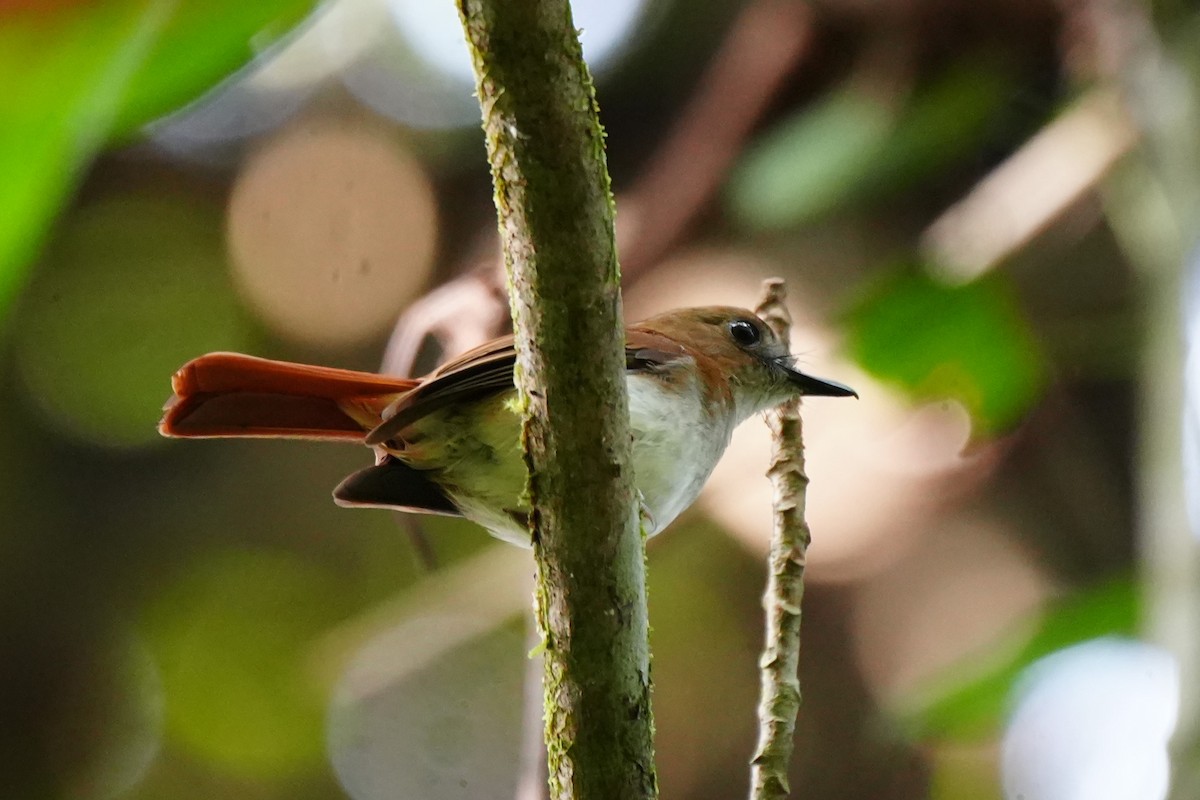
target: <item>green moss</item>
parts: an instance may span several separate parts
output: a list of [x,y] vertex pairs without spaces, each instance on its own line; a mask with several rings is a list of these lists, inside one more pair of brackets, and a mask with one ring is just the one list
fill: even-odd
[[629,459],[629,433],[612,198],[595,95],[565,0],[518,4],[472,0],[459,5],[476,72],[514,319],[518,325],[517,406],[526,419],[521,438],[530,475],[528,490],[538,570],[537,607],[545,648],[546,730],[553,797],[655,797],[644,571],[644,538],[639,531]]

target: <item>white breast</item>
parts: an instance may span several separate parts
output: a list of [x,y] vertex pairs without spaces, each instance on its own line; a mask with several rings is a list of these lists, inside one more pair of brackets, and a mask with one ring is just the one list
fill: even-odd
[[668,385],[653,375],[631,373],[628,377],[631,428],[634,436],[633,454],[635,483],[652,518],[650,536],[661,531],[695,500],[729,442],[734,423],[730,415],[706,406],[701,390],[693,383]]

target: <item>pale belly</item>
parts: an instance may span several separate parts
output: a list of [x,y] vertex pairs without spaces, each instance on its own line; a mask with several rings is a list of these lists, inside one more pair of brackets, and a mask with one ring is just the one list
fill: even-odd
[[[465,516],[504,540],[528,547],[530,537],[523,521],[529,509],[523,501],[525,472],[519,441],[520,420],[509,394],[484,401],[467,414],[451,411],[433,415],[417,424],[417,437],[399,456],[414,466],[438,471],[438,480]],[[726,414],[713,418],[702,404],[700,392],[693,390],[669,394],[657,377],[633,373],[628,375],[635,483],[643,502],[648,536],[660,532],[695,500],[729,441],[733,424]]]
[[730,441],[734,423],[727,414],[713,415],[703,404],[699,390],[689,390],[682,393],[670,392],[655,377],[633,374],[628,377],[635,482],[652,520],[648,535],[660,532],[694,502]]

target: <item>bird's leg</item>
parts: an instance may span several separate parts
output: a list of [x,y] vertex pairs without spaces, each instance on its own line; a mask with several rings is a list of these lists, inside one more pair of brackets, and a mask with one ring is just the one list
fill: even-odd
[[644,535],[649,536],[656,532],[657,524],[651,510],[647,504],[644,496],[640,490],[638,492],[638,504],[640,521]]

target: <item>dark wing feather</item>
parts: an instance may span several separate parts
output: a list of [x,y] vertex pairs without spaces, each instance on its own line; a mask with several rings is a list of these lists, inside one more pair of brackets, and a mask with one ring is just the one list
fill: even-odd
[[[380,444],[394,438],[407,427],[425,416],[452,405],[507,391],[513,387],[513,373],[516,357],[513,337],[509,335],[489,342],[449,362],[433,372],[415,389],[405,394],[383,413],[384,421],[367,435],[366,444]],[[632,329],[626,335],[626,370],[631,371],[655,371],[687,355],[686,350],[672,339],[648,331]]]
[[417,513],[425,513],[454,516],[461,515],[443,489],[424,472],[418,470],[389,455],[382,463],[356,472],[345,479],[333,492],[337,504],[346,507],[360,507],[389,508]]
[[417,388],[401,397],[383,412],[384,421],[366,436],[366,444],[379,444],[396,437],[399,432],[418,420],[447,406],[505,391],[513,386],[513,370],[515,359],[514,338],[510,335],[493,340],[467,352],[437,369],[423,380]]

